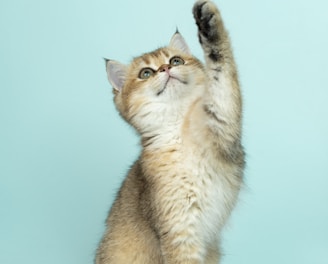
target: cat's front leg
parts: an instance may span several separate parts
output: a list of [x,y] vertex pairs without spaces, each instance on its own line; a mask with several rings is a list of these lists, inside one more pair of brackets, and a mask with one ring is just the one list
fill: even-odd
[[218,9],[212,1],[206,0],[200,0],[195,3],[193,10],[194,17],[198,28],[199,41],[203,48],[206,62],[206,70],[209,80],[206,94],[204,96],[204,103],[203,107],[208,117],[208,124],[214,135],[214,140],[219,143],[221,149],[226,157],[235,156],[234,151],[240,152],[241,122],[241,118],[242,104],[237,72],[227,31],[224,26],[222,18]]

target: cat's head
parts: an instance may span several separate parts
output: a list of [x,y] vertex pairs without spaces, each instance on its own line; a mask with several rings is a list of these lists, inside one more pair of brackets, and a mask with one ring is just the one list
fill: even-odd
[[109,81],[113,87],[115,104],[121,115],[141,133],[146,130],[150,130],[165,126],[167,122],[179,122],[179,118],[183,118],[184,114],[192,103],[200,97],[203,92],[204,86],[206,79],[205,71],[201,62],[191,55],[189,48],[180,33],[176,32],[173,36],[168,46],[143,55],[134,59],[130,65],[125,65],[116,61],[106,60],[106,68]]

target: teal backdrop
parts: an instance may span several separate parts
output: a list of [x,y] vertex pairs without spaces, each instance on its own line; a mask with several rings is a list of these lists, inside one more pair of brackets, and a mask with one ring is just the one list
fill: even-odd
[[[194,1],[158,0],[123,1],[98,0],[88,1],[66,0],[0,0],[0,232],[0,264],[55,264],[92,263],[97,245],[104,230],[104,220],[122,180],[130,166],[137,157],[140,149],[137,135],[118,115],[113,105],[111,87],[107,81],[103,56],[126,63],[133,57],[167,44],[178,26],[196,57],[202,58],[191,10]],[[239,203],[224,231],[223,246],[225,254],[223,260],[224,264],[328,263],[328,55],[328,35],[327,0],[282,0],[217,0],[232,40],[244,96],[244,143],[247,153],[246,184]]]

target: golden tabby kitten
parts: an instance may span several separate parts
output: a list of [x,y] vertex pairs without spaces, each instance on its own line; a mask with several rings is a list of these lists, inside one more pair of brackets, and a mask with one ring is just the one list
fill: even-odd
[[124,119],[134,127],[140,135],[143,149],[140,157],[131,168],[119,192],[107,219],[107,229],[100,244],[96,257],[96,264],[183,264],[219,263],[220,255],[219,244],[221,231],[236,202],[242,183],[244,163],[244,153],[241,144],[241,116],[242,104],[236,70],[229,39],[218,10],[213,2],[205,0],[195,2],[193,12],[198,28],[199,39],[205,54],[205,66],[190,53],[189,49],[183,38],[178,32],[174,34],[169,45],[134,59],[129,66],[110,60],[106,61],[108,78],[114,89],[116,107]]

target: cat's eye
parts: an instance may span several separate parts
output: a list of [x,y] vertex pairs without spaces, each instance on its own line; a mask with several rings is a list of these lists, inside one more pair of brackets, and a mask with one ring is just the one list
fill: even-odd
[[185,64],[184,60],[181,58],[177,56],[174,57],[170,59],[170,63],[172,66],[176,66]]
[[153,69],[149,68],[143,68],[140,72],[139,74],[139,78],[142,79],[147,79],[151,77],[155,72]]

